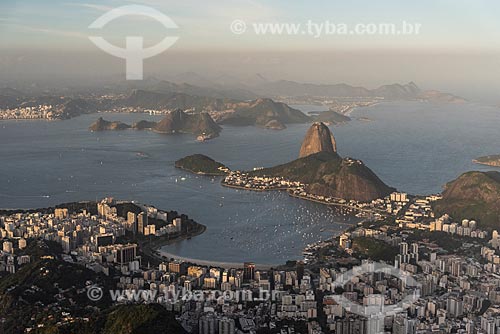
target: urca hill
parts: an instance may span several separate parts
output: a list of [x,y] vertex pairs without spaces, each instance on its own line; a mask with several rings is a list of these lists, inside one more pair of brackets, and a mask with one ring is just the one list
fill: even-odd
[[473,171],[462,174],[455,180],[450,182],[445,185],[443,193],[443,199],[435,203],[435,210],[438,214],[442,214],[446,213],[457,219],[468,219],[475,218],[485,226],[493,228],[499,228],[500,218],[500,173],[492,171],[486,172]]

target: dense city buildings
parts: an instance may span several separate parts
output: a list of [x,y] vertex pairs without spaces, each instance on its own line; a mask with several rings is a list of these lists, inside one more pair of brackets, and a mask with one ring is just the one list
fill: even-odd
[[[0,270],[13,274],[36,259],[25,250],[38,239],[59,243],[62,250],[61,257],[66,261],[80,265],[111,278],[117,291],[103,291],[112,295],[115,303],[142,303],[146,297],[161,304],[175,316],[185,330],[196,333],[251,333],[265,330],[282,333],[293,333],[293,328],[303,328],[309,333],[361,334],[382,333],[456,333],[479,334],[498,333],[500,326],[500,314],[496,306],[500,301],[499,285],[500,259],[496,252],[500,247],[498,231],[487,232],[474,220],[455,221],[448,215],[436,219],[429,205],[436,197],[418,198],[395,192],[383,200],[372,202],[368,207],[384,210],[393,217],[382,216],[362,222],[337,237],[311,245],[304,250],[304,259],[271,269],[261,269],[257,263],[245,262],[238,268],[224,268],[202,265],[156,256],[155,265],[142,250],[142,238],[161,238],[166,235],[177,235],[183,231],[183,220],[177,217],[167,222],[168,214],[151,206],[116,201],[109,198],[95,204],[95,215],[91,205],[81,203],[78,208],[57,208],[50,212],[19,212],[0,215],[0,228],[2,243]],[[383,313],[392,305],[397,305],[408,295],[419,297],[395,312]],[[377,271],[375,267],[381,263],[398,271],[396,275]],[[361,313],[350,308],[345,300],[365,308]],[[353,268],[359,268],[347,280]]]

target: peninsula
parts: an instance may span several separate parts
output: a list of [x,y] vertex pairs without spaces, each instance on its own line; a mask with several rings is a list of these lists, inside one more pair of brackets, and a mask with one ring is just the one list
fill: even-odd
[[[360,160],[349,158],[343,158],[338,155],[335,138],[327,126],[322,123],[314,123],[307,132],[302,145],[298,159],[275,167],[255,169],[251,171],[224,170],[227,175],[221,182],[223,186],[240,189],[258,191],[285,190],[292,196],[332,205],[352,202],[353,207],[360,203],[365,203],[385,197],[396,190],[388,186]],[[176,167],[182,168],[198,174],[219,171],[222,164],[216,162],[212,159],[202,155],[196,155],[187,157],[176,162]]]
[[474,163],[479,164],[495,167],[500,167],[500,155],[489,155],[487,156],[479,157],[473,160]]

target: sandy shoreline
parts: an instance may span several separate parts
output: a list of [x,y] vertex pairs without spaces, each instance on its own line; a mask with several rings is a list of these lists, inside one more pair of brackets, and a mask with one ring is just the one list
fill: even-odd
[[[182,261],[196,264],[205,266],[218,267],[226,269],[237,268],[243,268],[243,262],[228,262],[208,260],[204,260],[180,256],[163,250],[161,249],[165,246],[173,244],[187,239],[189,237],[187,235],[183,235],[172,240],[165,242],[158,243],[157,245],[154,245],[152,249],[155,252],[150,252],[150,256],[151,255],[162,261],[166,258],[170,259],[171,258]],[[283,264],[274,265],[272,264],[256,264],[256,268],[263,270],[268,270],[283,265]],[[202,228],[195,233],[190,235],[189,238],[195,237],[202,234],[206,231],[206,226],[201,224]]]
[[[180,256],[164,251],[160,249],[157,250],[160,255],[169,258],[174,258],[174,259],[206,266],[218,267],[226,269],[235,268],[243,268],[243,263],[227,262],[216,261],[208,260],[203,260],[185,257]],[[281,265],[262,264],[254,263],[257,269],[267,270],[277,267]]]

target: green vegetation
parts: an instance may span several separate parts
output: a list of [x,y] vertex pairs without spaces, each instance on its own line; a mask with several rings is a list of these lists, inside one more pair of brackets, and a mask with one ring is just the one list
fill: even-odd
[[93,215],[97,215],[98,214],[97,207],[97,202],[93,201],[86,201],[82,202],[77,202],[65,203],[57,205],[56,208],[67,208],[69,212],[81,212],[85,210],[91,214]]
[[86,320],[76,319],[72,322],[62,322],[56,323],[52,320],[40,319],[39,324],[44,327],[36,328],[30,333],[41,334],[113,334],[117,333],[128,334],[144,334],[157,333],[180,334],[187,333],[177,321],[172,313],[167,311],[164,307],[159,304],[149,304],[145,305],[123,305],[106,309],[99,313],[94,314]]
[[446,184],[442,200],[436,202],[433,207],[436,213],[440,215],[447,213],[456,220],[467,219],[473,219],[478,220],[480,228],[499,228],[500,220],[500,172],[469,172],[462,175],[455,180]]
[[[57,243],[46,241],[28,240],[28,247],[19,255],[30,255],[33,262],[24,265],[14,274],[3,273],[0,277],[0,319],[5,319],[0,328],[6,333],[25,333],[27,328],[32,328],[31,333],[42,334],[95,334],[128,333],[132,334],[167,333],[186,333],[172,314],[159,304],[113,306],[110,296],[106,291],[117,288],[112,278],[115,274],[112,270],[109,277],[97,273],[80,265],[61,260],[61,247]],[[102,299],[98,301],[91,301],[87,295],[88,284],[100,286],[105,292]]]
[[472,161],[479,164],[489,165],[488,166],[500,167],[500,155],[489,155],[487,156],[479,157]]
[[390,245],[382,241],[371,238],[363,237],[353,238],[352,247],[354,251],[359,253],[375,261],[380,261],[393,262],[395,257],[398,253],[398,248]]
[[133,128],[139,130],[151,129],[155,127],[157,123],[153,121],[142,120],[137,122],[132,125]]
[[425,240],[434,243],[445,250],[451,253],[459,253],[460,248],[463,246],[465,240],[472,242],[478,242],[478,239],[466,238],[467,237],[453,235],[445,232],[435,231],[412,230],[412,233],[409,234],[407,240],[409,242],[415,242]]
[[380,229],[384,227],[393,228],[397,226],[395,222],[396,218],[394,217],[390,217],[380,221],[372,221],[368,220],[363,222],[359,225],[352,226],[353,230],[360,226],[364,228],[376,229]]
[[199,174],[217,176],[222,176],[228,174],[220,170],[219,168],[227,168],[223,164],[216,161],[204,155],[200,154],[195,154],[183,158],[175,162],[175,167],[194,173]]
[[54,213],[54,208],[67,208],[69,212],[81,212],[82,210],[86,210],[94,215],[97,214],[97,202],[93,201],[88,201],[84,202],[73,202],[60,204],[53,207],[33,209],[22,209],[4,210],[0,210],[0,215],[10,215],[18,213],[36,213],[49,214]]
[[[31,256],[31,262],[20,267],[16,273],[3,276],[0,280],[0,318],[5,318],[4,329],[5,333],[23,333],[26,327],[34,327],[39,324],[46,326],[39,329],[39,333],[59,333],[56,324],[63,319],[61,310],[71,313],[75,317],[96,317],[96,310],[92,307],[105,308],[111,305],[110,297],[105,295],[99,302],[93,302],[88,299],[86,287],[88,283],[100,285],[105,291],[115,287],[111,278],[96,273],[82,266],[60,260],[61,250],[60,246],[52,242],[29,240],[27,248],[19,254]],[[73,333],[88,333],[75,331]]]
[[217,137],[222,129],[211,117],[208,113],[186,113],[181,110],[174,110],[174,111],[167,113],[163,119],[158,122],[154,122],[142,120],[132,125],[127,124],[117,121],[109,121],[105,120],[101,117],[91,124],[89,128],[90,131],[111,131],[131,129],[140,130],[144,130],[148,129],[160,133],[168,134],[183,133],[188,133],[205,136],[207,139]]
[[220,121],[220,124],[234,125],[237,126],[247,126],[254,125],[264,127],[271,121],[275,121],[282,125],[284,124],[297,123],[304,123],[309,122],[311,118],[298,110],[290,107],[284,103],[276,102],[270,99],[265,98],[247,102],[242,102],[234,105],[235,112],[226,114]]
[[212,118],[208,113],[195,113],[197,114],[186,113],[180,110],[176,110],[165,115],[163,119],[154,126],[153,131],[166,134],[185,133],[189,133],[199,135],[203,135],[210,139],[218,136],[222,129]]
[[249,172],[250,175],[263,176],[281,176],[291,180],[296,180],[308,184],[314,183],[318,181],[318,172],[320,171],[324,174],[336,174],[341,170],[342,158],[336,153],[321,152],[319,153],[313,154],[303,158],[297,159],[288,163],[269,168]]
[[174,316],[159,304],[149,304],[147,305],[124,305],[113,308],[107,317],[102,334],[114,334],[116,333],[129,334],[169,333],[168,334],[186,333],[179,323],[175,320]]
[[[204,96],[202,92],[188,92],[189,94],[181,92],[175,92],[169,91],[171,87],[157,87],[158,91],[134,90],[132,94],[122,103],[126,106],[138,107],[148,109],[165,109],[172,110],[179,109],[183,110],[190,109],[194,109],[198,112],[209,109],[214,110],[221,110],[227,102],[236,102],[229,99]],[[176,91],[180,87],[175,87]]]
[[308,185],[307,191],[314,194],[361,201],[369,201],[373,199],[383,197],[395,190],[385,184],[367,167],[362,163],[347,158],[343,160],[337,153],[329,152],[318,152],[285,164],[274,167],[256,171],[249,172],[250,175],[255,175],[280,176],[293,181],[298,181]]

